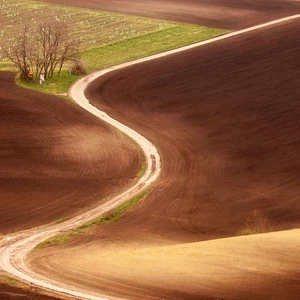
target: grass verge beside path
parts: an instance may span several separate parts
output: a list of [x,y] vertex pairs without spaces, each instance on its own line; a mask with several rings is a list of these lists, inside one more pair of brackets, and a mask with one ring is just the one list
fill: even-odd
[[23,288],[27,287],[27,285],[18,280],[14,278],[3,275],[0,275],[0,283],[1,283],[11,286],[16,287]]
[[144,161],[141,167],[141,168],[137,174],[137,177],[140,178],[143,176],[147,168],[147,165],[145,161]]
[[56,235],[36,245],[33,251],[50,246],[58,245],[66,243],[70,241],[76,237],[99,225],[112,223],[120,219],[124,215],[126,211],[138,204],[141,200],[145,198],[150,191],[150,189],[147,189],[131,199],[127,201],[118,207],[105,214],[105,215],[84,224],[72,230],[67,231],[62,234]]
[[[67,296],[58,295],[45,290],[40,289],[32,285],[28,284],[22,282],[17,279],[4,275],[0,275],[0,299],[42,299],[45,300],[45,299],[68,300],[74,299]],[[6,286],[11,288],[7,290]],[[6,295],[9,295],[8,298],[6,298]],[[4,291],[3,289],[4,286]]]

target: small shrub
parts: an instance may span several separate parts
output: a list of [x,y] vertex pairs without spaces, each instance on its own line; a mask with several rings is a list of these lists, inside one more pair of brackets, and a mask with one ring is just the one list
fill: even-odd
[[84,66],[82,61],[81,60],[77,60],[73,62],[70,67],[70,72],[71,74],[79,76],[79,75],[83,75],[87,74],[87,73]]
[[269,232],[272,230],[271,223],[263,214],[256,210],[253,210],[246,219],[245,226],[239,233],[242,235],[247,235],[260,233]]

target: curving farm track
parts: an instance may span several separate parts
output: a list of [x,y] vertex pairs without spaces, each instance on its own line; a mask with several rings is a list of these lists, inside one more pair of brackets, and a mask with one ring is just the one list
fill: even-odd
[[[272,299],[295,298],[299,290],[298,274],[294,266],[297,261],[298,231],[227,240],[230,247],[222,240],[205,243],[184,244],[188,242],[235,235],[242,228],[245,217],[255,208],[263,212],[276,229],[298,227],[299,211],[297,199],[298,175],[297,161],[298,129],[297,81],[298,69],[297,61],[292,59],[298,52],[299,21],[295,20],[267,29],[184,52],[184,56],[177,54],[153,62],[127,68],[125,73],[118,70],[93,83],[87,93],[95,105],[104,109],[133,128],[137,128],[157,144],[162,155],[164,171],[158,184],[147,201],[116,224],[109,227],[98,229],[89,236],[61,249],[60,254],[50,250],[33,261],[33,265],[48,276],[50,272],[54,278],[76,283],[94,290],[96,285],[110,294],[121,294],[131,298],[139,298],[146,293],[150,299],[195,299],[217,297],[253,299],[270,296],[269,291],[275,287],[262,278],[266,275],[258,271],[273,263],[272,272],[267,279],[275,278],[279,284],[284,283],[288,290],[280,293],[275,289]],[[129,276],[124,267],[117,277],[108,266],[119,256],[126,260],[131,252],[135,258],[145,254],[153,264],[158,277],[164,273],[158,272],[163,258],[167,261],[177,257],[177,261],[187,256],[197,260],[200,269],[207,261],[205,257],[201,264],[200,254],[211,250],[209,245],[220,250],[214,253],[214,257],[224,256],[228,262],[230,252],[235,251],[236,256],[229,260],[232,265],[239,255],[246,265],[241,265],[239,276],[245,276],[246,269],[252,266],[258,281],[248,281],[258,288],[247,292],[228,288],[228,283],[217,278],[219,292],[212,283],[218,268],[230,269],[227,263],[216,261],[216,269],[211,268],[212,280],[204,271],[201,275],[207,289],[184,282],[173,290],[162,279],[161,284],[146,282],[142,277],[146,269],[142,269],[138,279]],[[284,238],[290,254],[290,261],[283,261],[282,254],[283,245],[275,242]],[[88,261],[99,264],[104,272],[92,273]],[[281,266],[274,265],[274,260],[267,259],[271,256],[282,261]],[[78,269],[85,273],[85,280],[78,279]],[[253,255],[261,255],[261,262],[250,259]],[[254,252],[264,243],[268,243],[260,252]],[[143,265],[145,261],[128,260],[133,263]],[[182,262],[195,265],[194,261],[187,259]],[[70,248],[74,260],[70,265]],[[151,124],[143,119],[152,119]],[[290,32],[290,37],[286,38],[286,32]],[[63,264],[65,271],[58,268]],[[98,102],[100,92],[102,103]],[[172,264],[164,266],[172,269]],[[234,276],[234,272],[225,276]],[[160,95],[167,95],[162,100]],[[181,271],[186,272],[186,265]],[[284,89],[280,88],[284,82]],[[248,250],[242,249],[246,245]]]
[[[235,235],[243,228],[246,218],[254,210],[259,210],[272,224],[275,230],[299,227],[299,208],[298,196],[299,176],[298,155],[299,139],[298,134],[299,126],[298,85],[299,69],[297,57],[299,50],[299,20],[296,20],[200,47],[156,61],[129,68],[125,72],[113,72],[93,83],[87,93],[93,104],[122,120],[134,128],[138,128],[158,145],[164,166],[161,181],[145,205],[131,214],[125,223],[138,234],[139,222],[143,222],[148,231],[172,240],[183,239],[194,241]],[[157,206],[157,199],[165,199]]]
[[[295,267],[298,263],[297,250],[299,243],[297,231],[199,243],[200,241],[237,235],[246,226],[245,221],[257,209],[270,223],[273,231],[299,227],[299,204],[298,200],[299,172],[298,160],[299,146],[299,91],[298,87],[299,67],[297,56],[299,52],[299,19],[288,22],[207,45],[153,61],[108,74],[93,83],[87,91],[88,98],[95,105],[151,138],[158,147],[162,158],[163,169],[159,182],[145,203],[129,213],[117,223],[107,227],[100,227],[88,236],[59,249],[59,255],[52,249],[40,253],[31,262],[36,269],[46,274],[60,268],[53,276],[83,286],[97,287],[116,295],[121,294],[137,300],[146,294],[149,299],[198,299],[212,297],[230,299],[297,299],[300,286],[298,273]],[[285,259],[284,243],[289,249],[290,257]],[[68,253],[74,253],[72,263],[68,262]],[[78,274],[85,275],[84,280],[78,279]],[[287,288],[283,292],[279,287],[283,285]],[[273,280],[279,288],[274,287]]]

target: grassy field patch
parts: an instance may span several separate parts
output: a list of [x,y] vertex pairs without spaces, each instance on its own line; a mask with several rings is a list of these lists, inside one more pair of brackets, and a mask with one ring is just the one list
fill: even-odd
[[[82,52],[81,56],[88,73],[136,59],[165,51],[187,45],[208,39],[224,33],[226,32],[224,30],[202,27],[191,25],[178,25],[175,27],[164,30],[147,34],[119,42],[114,43]],[[49,79],[40,86],[32,83],[26,83],[24,86],[48,93],[55,94],[61,94],[66,93],[71,84],[81,77],[73,75],[70,75],[67,70],[64,69],[59,79],[55,78]]]
[[63,70],[59,78],[58,79],[55,75],[54,77],[43,82],[43,84],[41,85],[31,82],[24,82],[18,81],[18,84],[24,87],[46,93],[66,97],[68,89],[72,84],[74,82],[80,77],[78,76],[69,74],[68,70]]
[[[226,30],[177,23],[111,12],[64,6],[25,0],[0,0],[0,45],[13,45],[15,34],[21,31],[24,25],[31,26],[34,32],[34,26],[44,21],[54,20],[65,23],[69,27],[70,35],[79,39],[82,59],[88,73],[118,64],[183,46],[214,37],[227,32]],[[66,67],[58,79],[56,75],[41,85],[34,83],[21,84],[25,87],[52,94],[64,95],[72,83],[80,77],[70,74]],[[0,57],[0,70],[13,70],[13,65]]]
[[173,27],[174,23],[147,18],[117,13],[66,6],[43,3],[30,0],[0,0],[0,44],[8,44],[14,40],[14,35],[20,31],[25,25],[31,27],[34,32],[35,25],[46,21],[53,20],[65,23],[68,27],[71,35],[78,38],[80,41],[81,49],[87,49],[114,42],[151,32]]
[[1,63],[0,61],[0,70],[3,71],[15,71],[14,66],[11,62],[2,61]]
[[226,32],[226,31],[219,29],[195,26],[196,25],[177,25],[175,27],[133,38],[120,42],[93,49],[82,53],[82,57],[88,72],[92,72],[101,69],[139,58],[162,52],[208,39]]

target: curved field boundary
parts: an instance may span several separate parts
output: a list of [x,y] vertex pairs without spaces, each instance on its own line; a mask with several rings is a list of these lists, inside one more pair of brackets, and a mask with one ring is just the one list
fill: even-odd
[[91,294],[82,289],[45,278],[29,269],[24,263],[24,259],[29,252],[38,244],[46,239],[62,232],[79,226],[93,219],[118,206],[153,183],[159,175],[161,167],[160,158],[155,146],[153,145],[141,135],[110,117],[105,113],[92,106],[84,94],[84,90],[93,80],[110,72],[143,62],[152,60],[176,53],[243,34],[294,19],[299,18],[300,14],[298,14],[241,30],[208,40],[184,47],[119,65],[105,70],[96,72],[76,82],[70,89],[70,94],[77,103],[85,109],[106,122],[122,131],[132,138],[138,143],[145,153],[147,164],[147,169],[144,175],[140,179],[138,183],[120,195],[115,197],[108,202],[94,209],[63,223],[43,228],[37,228],[3,237],[0,241],[0,269],[7,274],[38,287],[81,299],[97,300],[112,299],[119,299],[116,297],[106,297],[102,295]]

